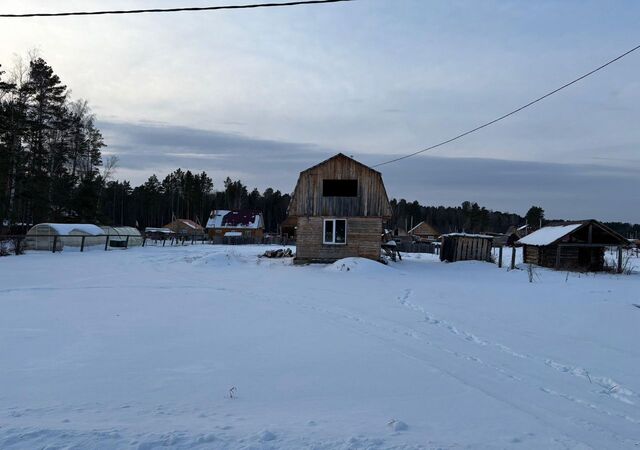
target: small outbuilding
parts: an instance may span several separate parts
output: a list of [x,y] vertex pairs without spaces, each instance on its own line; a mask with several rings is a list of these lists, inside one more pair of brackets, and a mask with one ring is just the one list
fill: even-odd
[[288,216],[280,225],[280,233],[282,238],[295,241],[296,235],[297,222],[297,218],[292,216]]
[[332,262],[345,257],[362,257],[376,260],[380,260],[383,229],[383,222],[391,217],[392,211],[380,172],[373,169],[343,154],[338,154],[300,173],[288,210],[288,216],[297,218],[296,254],[295,263]]
[[418,240],[431,242],[439,238],[441,234],[434,226],[424,221],[423,221],[408,231],[408,234],[418,239]]
[[493,236],[478,234],[454,233],[441,235],[440,261],[452,262],[472,260],[492,262],[492,254]]
[[171,230],[176,236],[181,237],[186,237],[200,239],[204,237],[205,231],[203,227],[199,224],[192,220],[186,219],[176,219],[162,227]]
[[596,220],[586,220],[574,222],[566,222],[548,225],[520,239],[518,244],[523,246],[523,261],[527,263],[556,269],[584,271],[603,271],[605,267],[605,249],[615,246],[618,250],[618,258],[617,269],[619,273],[622,269],[622,248],[628,246],[628,241],[622,236]]

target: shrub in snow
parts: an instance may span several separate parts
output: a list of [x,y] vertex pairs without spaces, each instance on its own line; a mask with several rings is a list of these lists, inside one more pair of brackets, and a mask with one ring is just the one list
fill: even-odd
[[233,399],[234,398],[235,398],[237,392],[237,388],[234,386],[229,389],[229,398]]
[[532,264],[529,264],[527,267],[528,278],[530,283],[532,283],[537,280],[539,279],[539,275]]

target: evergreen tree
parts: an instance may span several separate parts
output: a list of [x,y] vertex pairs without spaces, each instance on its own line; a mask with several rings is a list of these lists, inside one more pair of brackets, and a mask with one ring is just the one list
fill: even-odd
[[527,212],[525,216],[526,221],[532,228],[536,229],[544,225],[544,211],[541,207],[537,206],[532,206]]

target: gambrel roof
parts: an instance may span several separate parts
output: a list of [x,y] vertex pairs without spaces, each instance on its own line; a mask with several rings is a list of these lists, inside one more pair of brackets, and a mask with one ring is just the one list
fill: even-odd
[[[332,216],[355,217],[380,217],[387,218],[391,216],[392,212],[388,197],[382,179],[381,173],[341,153],[340,153],[301,172],[292,196],[287,215],[294,216]],[[358,192],[356,197],[337,197],[323,196],[323,180],[358,180]]]

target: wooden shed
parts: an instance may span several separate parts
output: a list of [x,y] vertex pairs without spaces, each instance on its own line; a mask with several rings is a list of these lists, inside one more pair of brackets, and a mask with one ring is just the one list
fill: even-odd
[[376,260],[380,258],[383,222],[391,217],[392,211],[380,173],[341,153],[300,173],[288,210],[288,215],[297,218],[296,240],[297,250],[295,263],[322,262],[332,262],[341,258],[358,256]]
[[438,239],[441,234],[434,226],[424,221],[423,221],[408,231],[408,234],[417,238],[420,240],[431,241]]
[[617,270],[622,271],[622,248],[628,245],[628,241],[622,236],[596,220],[586,220],[574,222],[566,222],[548,225],[520,239],[517,243],[523,246],[523,261],[527,263],[556,269],[586,271],[603,271],[605,267],[605,248],[610,247],[618,247],[618,259]]
[[441,235],[441,243],[440,260],[450,262],[473,260],[492,262],[492,246],[493,236],[477,234],[455,233]]
[[186,219],[174,219],[173,221],[167,224],[162,227],[170,230],[178,236],[187,237],[191,237],[202,238],[204,235],[204,228],[199,224],[192,220]]

